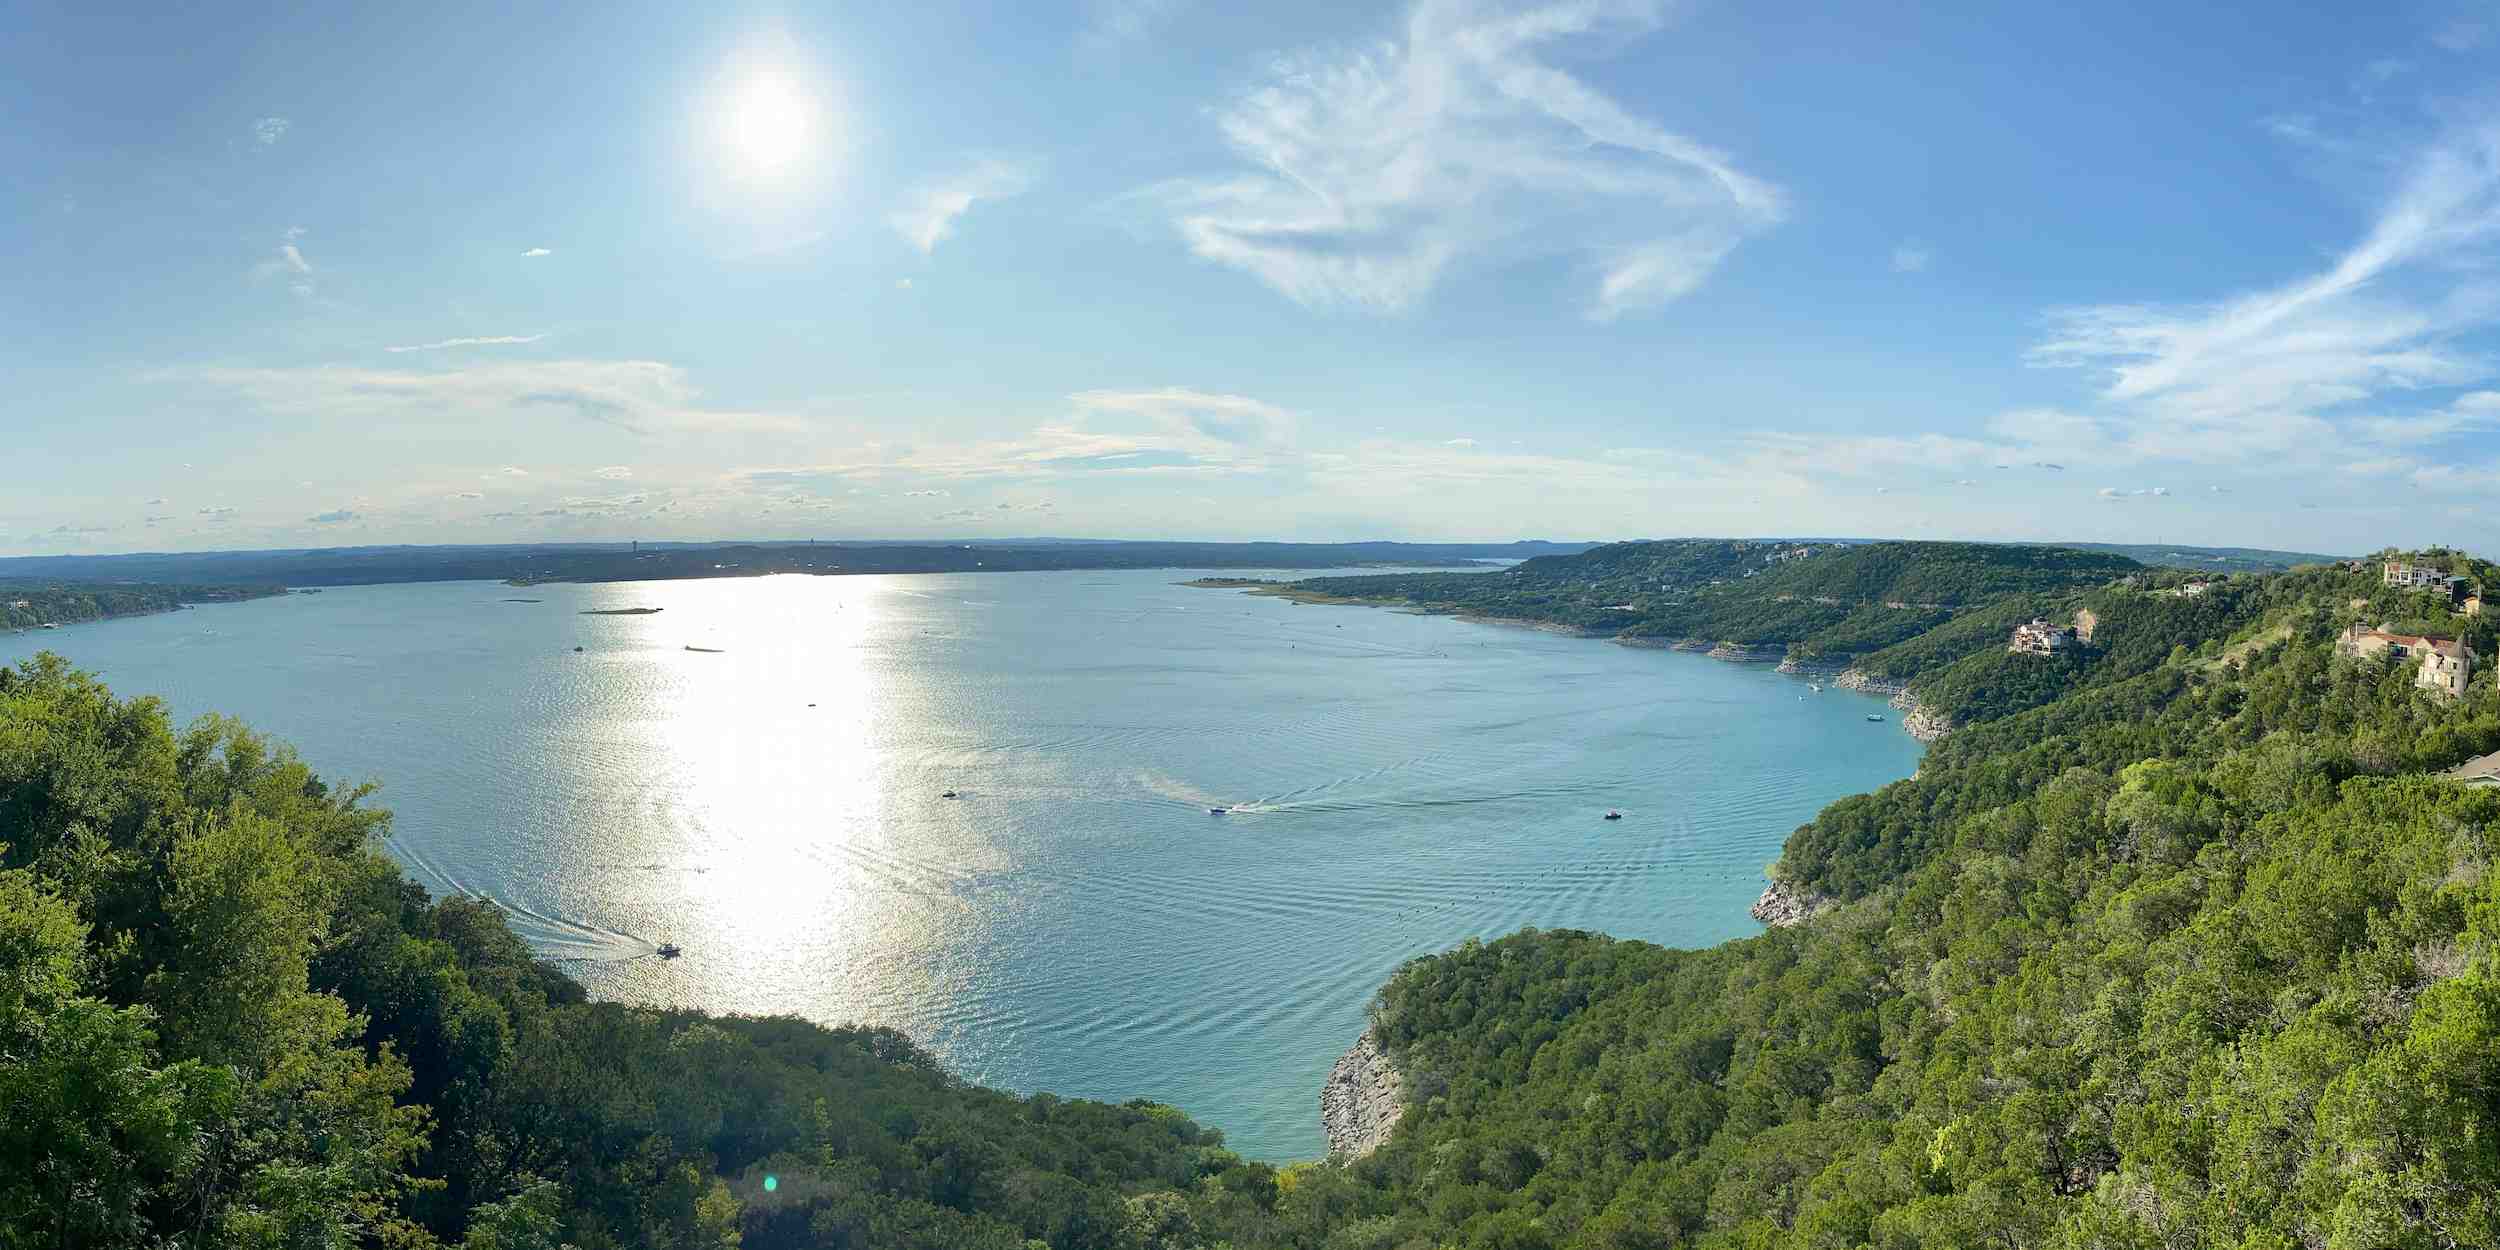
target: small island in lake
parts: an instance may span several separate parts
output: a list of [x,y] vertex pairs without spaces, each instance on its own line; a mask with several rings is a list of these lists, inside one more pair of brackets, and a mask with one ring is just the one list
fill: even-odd
[[660,608],[640,607],[636,608],[604,609],[591,609],[581,610],[579,614],[588,615],[636,615],[655,614],[664,610]]

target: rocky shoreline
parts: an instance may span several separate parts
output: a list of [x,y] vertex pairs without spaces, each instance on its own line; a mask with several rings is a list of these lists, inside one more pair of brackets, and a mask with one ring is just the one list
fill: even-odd
[[1772,663],[1784,660],[1786,653],[1785,645],[1765,644],[1753,645],[1728,642],[1720,642],[1705,653],[1711,658],[1729,662],[1750,663]]
[[1405,1111],[1404,1077],[1391,1065],[1374,1029],[1367,1027],[1356,1043],[1335,1062],[1319,1096],[1322,1124],[1331,1155],[1352,1160],[1367,1155],[1385,1142]]
[[1812,891],[1801,890],[1775,877],[1769,886],[1749,909],[1749,913],[1760,922],[1773,927],[1787,927],[1801,923],[1838,906],[1838,900]]
[[1851,667],[1834,678],[1831,683],[1837,688],[1872,694],[1889,695],[1889,704],[1902,713],[1901,724],[1905,732],[1921,743],[1931,743],[1949,734],[1954,727],[1948,716],[1924,707],[1904,683],[1873,676]]

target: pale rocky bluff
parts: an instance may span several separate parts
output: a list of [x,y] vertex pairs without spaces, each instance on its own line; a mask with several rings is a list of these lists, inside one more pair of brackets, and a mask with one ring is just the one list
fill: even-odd
[[1390,1064],[1374,1030],[1367,1028],[1359,1040],[1334,1064],[1320,1095],[1323,1127],[1332,1155],[1358,1159],[1384,1144],[1405,1110],[1402,1077]]

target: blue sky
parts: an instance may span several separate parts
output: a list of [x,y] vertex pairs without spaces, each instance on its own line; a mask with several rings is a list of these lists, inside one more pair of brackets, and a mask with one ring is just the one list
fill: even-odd
[[184,13],[90,5],[19,8],[0,58],[0,554],[586,538],[1075,536],[1335,539],[1785,533],[2197,542],[2347,551],[2439,541],[2500,548],[2500,7],[2441,3],[2301,14],[2287,6],[1677,5],[1626,0],[1235,5],[1149,0],[971,6],[336,6]]

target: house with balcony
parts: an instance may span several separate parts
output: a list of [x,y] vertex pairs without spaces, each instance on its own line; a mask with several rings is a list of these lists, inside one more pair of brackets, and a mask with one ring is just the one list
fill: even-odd
[[2346,628],[2338,638],[2337,654],[2350,658],[2386,657],[2395,662],[2421,660],[2414,684],[2419,688],[2448,699],[2463,696],[2477,659],[2471,648],[2459,639],[2397,634],[2383,627],[2369,628],[2357,624]]
[[2018,625],[2014,628],[2008,647],[2008,653],[2052,656],[2072,651],[2080,645],[2077,632],[2073,627],[2053,625],[2040,617]]

